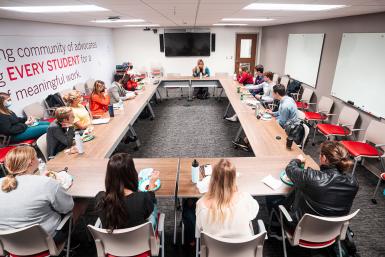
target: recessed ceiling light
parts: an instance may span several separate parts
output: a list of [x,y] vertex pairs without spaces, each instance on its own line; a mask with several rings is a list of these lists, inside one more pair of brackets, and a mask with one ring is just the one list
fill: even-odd
[[131,24],[127,25],[124,25],[124,27],[158,27],[161,25],[157,24]]
[[67,6],[28,6],[6,7],[0,7],[0,9],[19,12],[34,13],[53,13],[72,12],[90,12],[103,11],[107,11],[109,10],[95,5],[69,5]]
[[222,21],[252,21],[250,22],[255,21],[271,21],[275,19],[269,18],[223,18]]
[[347,7],[346,5],[334,5],[312,4],[282,4],[262,3],[253,3],[249,5],[243,8],[243,9],[248,10],[274,10],[283,11],[281,10],[288,11],[323,11],[340,8]]
[[239,24],[235,23],[216,23],[212,25],[215,26],[246,26],[249,24],[245,24],[237,23]]
[[139,22],[143,22],[146,20],[140,19],[107,19],[103,20],[94,20],[90,22],[101,23],[132,23]]

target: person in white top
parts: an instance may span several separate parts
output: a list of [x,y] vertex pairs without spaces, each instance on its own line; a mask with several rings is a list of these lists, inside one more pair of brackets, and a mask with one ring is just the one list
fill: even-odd
[[196,225],[198,230],[220,237],[227,238],[246,238],[252,236],[252,232],[249,225],[251,221],[255,219],[259,210],[258,202],[248,193],[238,191],[236,184],[236,168],[229,160],[221,159],[213,168],[208,192],[197,202],[196,213]]

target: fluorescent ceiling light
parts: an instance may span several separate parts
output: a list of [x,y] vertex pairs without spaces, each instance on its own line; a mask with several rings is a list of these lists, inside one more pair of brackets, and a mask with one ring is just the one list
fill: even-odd
[[146,20],[140,19],[107,19],[103,20],[94,20],[90,22],[101,23],[132,23],[139,22],[143,22]]
[[348,7],[345,5],[334,5],[312,4],[282,4],[262,3],[253,3],[249,5],[243,8],[243,9],[248,10],[268,10],[289,11],[324,11],[339,8]]
[[127,25],[124,25],[124,27],[158,27],[161,25],[157,24],[131,24]]
[[246,26],[249,24],[245,24],[237,23],[239,24],[235,23],[216,23],[212,25],[215,26]]
[[275,19],[269,18],[223,18],[222,21],[247,21],[245,22],[251,21],[249,22],[258,21],[271,21]]
[[0,9],[19,12],[34,13],[54,13],[73,12],[90,12],[103,11],[107,11],[109,10],[95,5],[69,5],[67,6],[28,6],[6,7],[0,7]]

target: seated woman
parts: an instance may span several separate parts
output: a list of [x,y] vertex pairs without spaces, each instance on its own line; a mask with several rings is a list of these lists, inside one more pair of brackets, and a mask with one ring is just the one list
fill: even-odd
[[105,83],[100,80],[95,81],[95,82],[93,90],[91,94],[90,101],[90,110],[91,112],[93,117],[98,118],[99,118],[105,115],[108,111],[108,107],[110,103],[110,98],[107,92],[106,91]]
[[[285,224],[293,230],[303,215],[307,213],[319,216],[334,217],[343,216],[349,214],[354,199],[357,193],[359,186],[355,177],[347,173],[351,171],[352,164],[347,151],[341,143],[334,141],[326,141],[321,144],[320,157],[320,170],[315,170],[311,168],[304,169],[301,167],[305,160],[301,154],[297,159],[293,159],[286,167],[286,173],[288,177],[294,184],[294,191],[290,195],[291,197],[279,200],[272,207],[277,208],[278,203],[284,205],[293,219],[293,222]],[[271,200],[267,202],[272,204]]]
[[197,202],[196,213],[196,227],[200,230],[216,236],[227,238],[246,238],[252,235],[249,225],[251,221],[255,219],[259,210],[258,202],[248,193],[238,191],[236,184],[236,168],[229,160],[221,159],[213,168],[212,175],[209,186],[208,192]]
[[105,180],[106,192],[99,192],[96,197],[96,207],[97,213],[102,223],[102,227],[109,230],[120,229],[132,227],[142,224],[149,220],[155,225],[157,215],[155,206],[156,201],[154,192],[152,190],[157,187],[155,183],[159,176],[159,171],[154,171],[151,176],[148,192],[138,192],[138,175],[132,158],[126,153],[118,153],[111,157],[107,165],[107,170]]
[[47,133],[47,149],[49,158],[53,158],[56,154],[66,149],[70,149],[70,153],[76,153],[76,149],[74,145],[74,138],[75,134],[74,127],[74,115],[72,109],[69,107],[60,107],[55,110],[55,116],[56,120],[50,124]]
[[83,102],[83,98],[80,92],[75,90],[68,93],[68,94],[63,97],[65,102],[71,107],[74,117],[74,121],[73,121],[75,128],[76,129],[80,130],[84,130],[88,128],[91,124],[91,118],[88,111],[87,110],[82,103]]
[[242,84],[245,85],[252,85],[254,83],[254,79],[252,74],[250,72],[248,67],[247,66],[243,66],[239,68],[239,72],[237,76],[237,81]]
[[202,59],[199,59],[197,62],[197,66],[193,68],[192,73],[193,73],[193,77],[200,77],[200,75],[201,73],[203,77],[209,77],[210,75],[210,71],[208,67],[205,67],[204,63]]
[[52,236],[57,244],[64,242],[67,239],[64,231],[55,231],[60,223],[63,214],[67,214],[73,209],[74,205],[73,199],[64,189],[57,180],[36,174],[39,163],[35,149],[29,146],[18,146],[9,152],[5,158],[5,166],[8,171],[8,175],[0,180],[1,187],[0,194],[0,202],[5,204],[0,204],[0,230],[18,229],[36,224],[40,224],[45,231]]
[[0,92],[0,134],[7,136],[11,136],[11,142],[16,143],[31,139],[36,139],[45,134],[49,126],[49,122],[40,121],[36,121],[33,117],[29,117],[25,118],[17,117],[16,114],[9,109],[12,105],[12,103],[10,95],[6,93]]
[[135,93],[126,91],[121,84],[123,79],[122,75],[115,74],[114,77],[114,81],[108,91],[110,98],[110,104],[114,104],[119,102],[135,98]]

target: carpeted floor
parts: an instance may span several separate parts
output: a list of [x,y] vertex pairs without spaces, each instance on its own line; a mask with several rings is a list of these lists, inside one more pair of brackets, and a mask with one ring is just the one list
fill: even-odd
[[[138,151],[130,151],[134,157],[195,157],[219,157],[242,156],[253,156],[252,153],[234,149],[231,142],[239,127],[239,123],[232,123],[223,119],[223,114],[227,104],[227,98],[219,102],[214,99],[202,100],[195,100],[189,103],[184,99],[170,99],[154,105],[156,120],[139,120],[135,123],[134,127],[141,141],[142,145]],[[370,200],[373,191],[377,180],[374,176],[363,168],[359,167],[356,172],[360,185],[360,189],[354,203],[353,210],[360,209],[360,213],[354,220],[351,226],[355,234],[355,241],[359,252],[362,257],[385,257],[385,246],[384,242],[385,234],[385,197],[381,194],[384,189],[383,185],[377,197],[378,205],[373,205]],[[173,199],[162,198],[158,200],[160,210],[166,214],[166,222],[165,226],[166,236],[166,251],[165,255],[171,257],[194,256],[196,250],[187,246],[180,246],[180,225],[178,229],[178,238],[176,246],[172,244],[173,230]],[[264,251],[264,256],[271,257],[283,257],[282,242],[272,239],[268,239],[265,244]],[[84,230],[80,229],[81,245],[74,255],[83,257],[96,256],[93,243],[87,241],[84,235]],[[296,257],[315,256],[329,256],[327,251],[322,251],[321,255],[316,251],[310,252],[309,250],[289,247],[289,256]],[[266,206],[264,198],[257,198],[260,205],[260,212],[257,219],[263,219],[266,225],[268,221]],[[304,151],[318,161],[318,145],[314,147],[309,143]],[[93,218],[87,218],[84,220],[91,222]],[[182,213],[178,211],[178,221]]]

